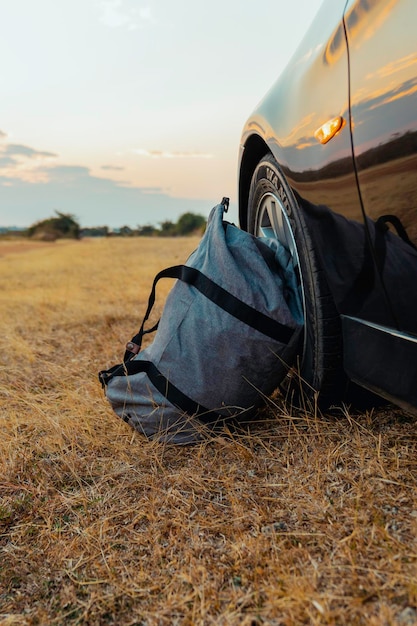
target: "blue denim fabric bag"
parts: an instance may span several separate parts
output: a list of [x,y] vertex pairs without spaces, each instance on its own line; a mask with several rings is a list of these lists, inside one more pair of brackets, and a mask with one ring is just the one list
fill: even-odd
[[[101,372],[99,376],[111,406],[118,416],[149,438],[177,444],[190,444],[201,440],[206,432],[228,419],[250,414],[277,388],[295,359],[299,347],[302,327],[302,308],[297,283],[288,253],[277,241],[258,238],[225,221],[223,215],[228,206],[228,198],[211,211],[205,233],[198,247],[185,264],[168,268],[156,276],[141,329],[128,344],[123,363]],[[159,324],[152,329],[144,330],[154,302],[156,282],[165,277],[177,279],[169,294]],[[143,335],[156,330],[153,342],[146,349],[141,349]]]

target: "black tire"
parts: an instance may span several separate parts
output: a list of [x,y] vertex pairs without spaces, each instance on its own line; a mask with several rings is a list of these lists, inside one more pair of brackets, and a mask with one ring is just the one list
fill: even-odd
[[340,318],[337,311],[323,272],[319,265],[318,256],[315,252],[314,244],[306,227],[302,212],[284,176],[272,155],[267,155],[257,165],[252,178],[248,201],[248,230],[258,236],[275,237],[290,251],[301,289],[304,312],[304,331],[298,366],[292,369],[282,385],[282,390],[287,399],[293,404],[313,408],[317,401],[321,408],[326,408],[334,402],[340,402],[344,390],[345,380],[342,369],[342,342]]

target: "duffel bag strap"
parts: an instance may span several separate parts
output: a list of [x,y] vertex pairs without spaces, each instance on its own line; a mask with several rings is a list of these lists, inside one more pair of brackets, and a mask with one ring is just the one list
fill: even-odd
[[[181,266],[173,266],[160,271],[155,277],[148,302],[148,306],[141,326],[138,332],[126,346],[126,351],[124,357],[124,363],[140,352],[143,338],[144,335],[154,332],[158,329],[159,321],[150,329],[145,330],[144,326],[149,317],[155,302],[156,292],[156,285],[161,278],[169,278],[185,280],[182,276],[183,270],[181,269],[187,266],[179,265]],[[223,197],[220,205],[225,213],[227,212],[229,207],[229,197]]]
[[233,295],[195,268],[184,265],[177,267],[181,269],[178,278],[193,286],[201,293],[222,309],[239,320],[263,334],[283,344],[287,344],[293,336],[295,329],[289,327],[277,321],[265,314],[259,311]]
[[137,334],[127,343],[124,358],[124,362],[129,361],[134,356],[140,352],[143,338],[144,335],[154,332],[158,329],[159,321],[150,329],[145,330],[145,324],[149,317],[155,302],[156,296],[156,286],[160,279],[165,278],[178,278],[179,273],[178,268],[183,266],[172,266],[161,271],[155,276],[148,302],[147,309],[140,328]]
[[144,330],[144,326],[149,316],[155,301],[156,283],[163,277],[178,279],[194,287],[202,294],[228,313],[263,334],[286,345],[291,339],[295,330],[273,319],[252,307],[230,293],[195,268],[185,265],[179,265],[168,268],[158,273],[154,280],[146,313],[139,331],[126,346],[126,352],[124,358],[125,363],[140,351],[143,335],[157,329],[158,323],[150,330]]
[[395,215],[383,215],[378,218],[375,223],[377,228],[381,228],[385,233],[388,229],[387,223],[390,223],[395,229],[399,237],[406,243],[416,250],[417,248],[414,244],[410,239],[404,226],[399,218]]
[[140,360],[132,360],[115,366],[108,370],[101,371],[98,376],[104,388],[111,379],[117,376],[130,376],[142,372],[146,373],[153,386],[173,405],[188,415],[197,417],[204,424],[212,427],[226,424],[227,418],[215,411],[210,410],[199,404],[194,401],[182,392],[165,377],[152,362]]

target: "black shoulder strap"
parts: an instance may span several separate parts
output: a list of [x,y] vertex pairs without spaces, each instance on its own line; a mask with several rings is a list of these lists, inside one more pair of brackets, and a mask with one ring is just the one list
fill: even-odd
[[159,325],[159,321],[150,329],[145,330],[145,324],[148,319],[154,305],[156,296],[156,286],[159,280],[166,277],[169,278],[177,278],[176,272],[176,268],[182,266],[172,266],[161,271],[155,276],[148,302],[147,309],[140,328],[138,332],[127,345],[127,349],[124,355],[124,362],[126,362],[132,358],[132,354],[136,354],[140,351],[143,338],[144,335],[156,331]]
[[228,313],[253,328],[265,335],[273,339],[282,343],[288,343],[293,335],[294,330],[250,306],[221,287],[198,270],[194,268],[182,265],[179,278],[185,282],[195,287],[202,294]]
[[399,237],[406,243],[412,247],[416,250],[417,248],[410,239],[408,235],[404,226],[399,218],[395,215],[381,215],[376,221],[376,225],[378,228],[382,228],[385,233],[388,229],[387,224],[390,223],[395,229]]
[[194,287],[202,294],[231,315],[265,335],[284,344],[288,343],[293,335],[294,329],[284,325],[252,307],[230,293],[195,268],[185,265],[179,265],[165,269],[158,273],[154,280],[145,316],[139,331],[129,343],[124,359],[126,361],[132,358],[132,352],[137,355],[141,346],[143,335],[156,329],[158,325],[147,331],[143,329],[151,311],[155,300],[156,283],[162,278],[166,277],[178,279]]
[[170,403],[188,415],[195,416],[203,423],[210,426],[224,424],[227,419],[215,411],[210,410],[199,404],[194,401],[182,392],[165,377],[152,362],[141,360],[132,360],[115,366],[108,370],[102,371],[98,374],[103,387],[114,377],[133,375],[144,371],[153,385]]

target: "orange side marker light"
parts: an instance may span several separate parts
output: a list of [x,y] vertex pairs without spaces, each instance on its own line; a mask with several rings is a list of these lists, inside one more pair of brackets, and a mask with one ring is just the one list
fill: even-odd
[[314,136],[321,144],[325,144],[337,134],[344,125],[344,120],[342,116],[337,116],[327,121],[315,131]]

